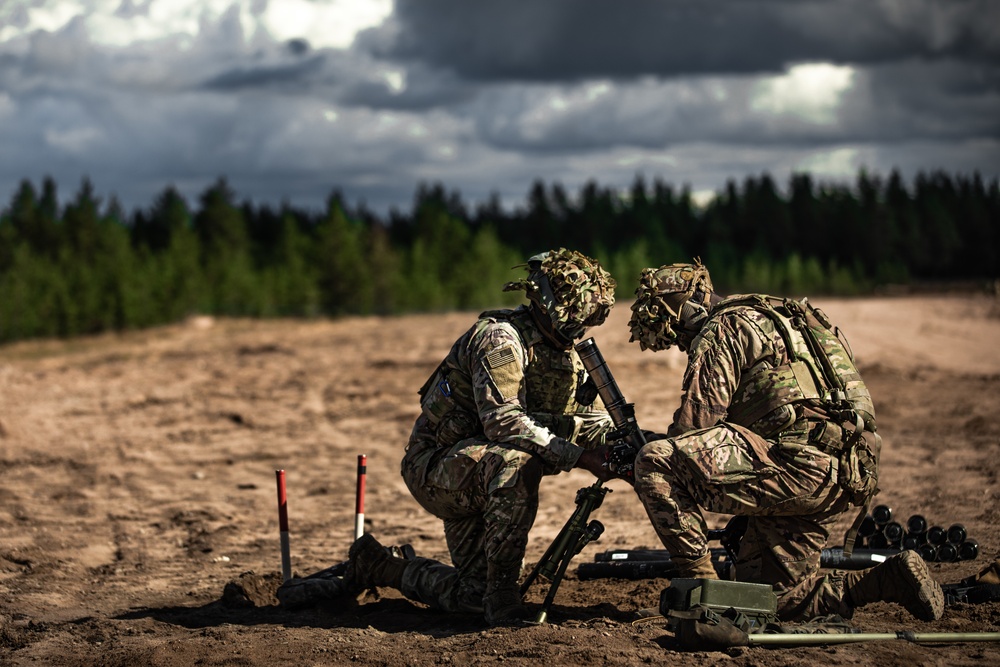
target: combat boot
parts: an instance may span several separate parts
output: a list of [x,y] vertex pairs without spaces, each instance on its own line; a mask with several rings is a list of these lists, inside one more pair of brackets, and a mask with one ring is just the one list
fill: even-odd
[[349,558],[345,580],[350,586],[360,589],[382,586],[400,589],[405,568],[411,561],[394,555],[395,551],[384,547],[370,534],[363,534],[349,549]]
[[297,609],[346,596],[352,592],[344,580],[338,577],[327,578],[318,577],[314,578],[292,578],[282,583],[275,593],[281,607],[291,609]]
[[506,568],[496,566],[491,563],[488,567],[486,591],[483,600],[485,621],[492,627],[504,625],[519,624],[529,620],[531,614],[523,604],[518,582],[520,567]]
[[711,554],[706,554],[697,558],[672,557],[673,562],[676,563],[678,569],[673,578],[708,579],[714,580],[719,578],[712,562],[712,558]]
[[[677,565],[677,572],[670,578],[683,579],[710,579],[714,580],[719,578],[712,562],[710,554],[695,558],[688,558],[672,556],[671,560]],[[637,619],[656,618],[662,615],[658,606],[637,610],[636,615]]]
[[868,570],[846,573],[844,577],[844,592],[841,603],[840,615],[848,619],[852,617],[854,609],[869,603],[881,601],[900,604],[918,619],[926,621],[941,619],[944,607],[944,595],[940,584],[934,580],[924,561],[917,552],[907,550],[893,556],[877,566]]

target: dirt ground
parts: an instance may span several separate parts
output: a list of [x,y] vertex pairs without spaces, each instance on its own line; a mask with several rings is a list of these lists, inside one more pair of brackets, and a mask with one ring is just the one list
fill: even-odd
[[[928,646],[898,640],[825,647],[682,653],[661,620],[632,624],[635,610],[654,606],[667,581],[578,580],[574,566],[609,548],[660,548],[634,492],[619,480],[595,516],[608,527],[603,538],[579,555],[559,590],[547,625],[490,629],[479,618],[439,614],[386,589],[296,612],[279,608],[273,595],[281,573],[275,470],[286,470],[292,566],[304,575],[344,560],[353,535],[357,454],[368,455],[366,528],[385,543],[410,543],[418,554],[448,560],[441,526],[411,499],[398,472],[403,447],[418,409],[416,390],[475,313],[326,321],[234,321],[203,318],[155,330],[66,341],[36,341],[0,347],[0,664],[136,666],[232,665],[643,664],[765,666],[823,664],[832,666],[999,665],[1000,643],[962,643]],[[881,501],[903,518],[919,512],[937,524],[963,523],[981,546],[978,560],[931,565],[940,582],[958,582],[1000,553],[1000,302],[988,295],[964,295],[815,300],[846,331],[875,400],[884,441]],[[683,357],[674,351],[652,354],[627,343],[628,303],[619,305],[595,337],[644,429],[664,430],[678,401]],[[939,622],[918,623],[895,605],[880,603],[859,610],[853,623],[863,631],[1000,632],[1000,603],[950,606]],[[572,511],[576,491],[593,480],[575,471],[543,480],[541,504],[527,553],[529,566],[537,560]],[[548,586],[537,582],[527,601],[539,605]]]

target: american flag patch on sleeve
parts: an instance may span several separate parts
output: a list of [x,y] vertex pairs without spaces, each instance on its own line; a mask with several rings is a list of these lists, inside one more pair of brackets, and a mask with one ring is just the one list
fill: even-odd
[[495,350],[487,354],[487,362],[490,368],[497,368],[514,362],[516,359],[512,346],[509,345]]

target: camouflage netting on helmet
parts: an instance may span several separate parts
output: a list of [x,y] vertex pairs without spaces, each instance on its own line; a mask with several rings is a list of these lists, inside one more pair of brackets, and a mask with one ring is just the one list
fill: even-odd
[[[527,264],[529,274],[525,279],[505,284],[503,291],[525,290],[528,298],[542,306],[548,313],[556,328],[567,332],[588,327],[598,326],[605,321],[614,303],[615,281],[607,271],[595,260],[575,251],[560,248],[541,255],[540,265],[532,261]],[[551,303],[546,294],[546,281],[551,289]]]
[[707,270],[697,258],[694,264],[675,264],[643,269],[640,276],[639,285],[635,291],[636,299],[631,307],[632,313],[629,323],[631,333],[630,342],[638,341],[642,350],[651,349],[655,351],[667,349],[677,341],[676,326],[679,322],[682,307],[700,288],[704,296],[701,305],[707,305],[709,296],[714,290]]

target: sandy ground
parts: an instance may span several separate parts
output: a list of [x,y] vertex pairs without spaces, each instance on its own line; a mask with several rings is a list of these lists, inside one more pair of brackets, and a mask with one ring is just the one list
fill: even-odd
[[[214,321],[203,317],[175,326],[124,335],[0,346],[0,665],[228,665],[645,664],[766,666],[807,665],[1000,665],[1000,644],[970,643],[930,646],[897,641],[814,648],[741,648],[722,653],[682,653],[662,622],[630,623],[635,609],[654,606],[667,581],[578,580],[571,568],[544,626],[489,629],[479,618],[438,614],[385,589],[294,613],[279,607],[273,597],[281,569],[274,470],[286,469],[293,569],[303,575],[343,560],[353,537],[356,455],[368,455],[367,529],[386,543],[411,543],[419,555],[448,559],[440,524],[412,501],[398,473],[403,446],[418,409],[416,390],[475,313],[322,321]],[[982,546],[978,560],[931,565],[940,582],[958,582],[1000,552],[1000,423],[1000,303],[990,297],[964,295],[817,301],[846,331],[874,396],[884,443],[881,501],[903,517],[919,512],[938,524],[963,523]],[[683,359],[679,353],[642,353],[627,341],[627,303],[594,335],[644,429],[664,430],[678,401]],[[895,606],[881,603],[859,610],[854,624],[862,630],[1000,631],[1000,603],[951,606],[937,623],[917,623]],[[608,528],[600,542],[577,556],[577,564],[608,548],[660,547],[630,487],[618,480],[596,515]],[[529,543],[528,565],[536,561],[572,511],[576,490],[592,482],[583,472],[544,479],[540,512]],[[249,599],[223,594],[230,582],[240,582]],[[540,604],[548,585],[537,583],[527,601]]]

